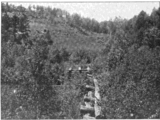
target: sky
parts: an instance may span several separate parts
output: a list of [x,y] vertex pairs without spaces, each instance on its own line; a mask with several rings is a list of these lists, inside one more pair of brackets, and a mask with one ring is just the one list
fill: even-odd
[[159,7],[160,3],[156,1],[157,2],[148,2],[150,1],[144,2],[145,1],[141,2],[86,2],[77,3],[79,2],[68,2],[61,3],[63,2],[58,3],[54,2],[40,2],[42,3],[34,2],[25,2],[21,3],[19,2],[13,3],[12,1],[12,4],[17,5],[21,5],[25,7],[27,7],[30,5],[34,5],[49,6],[53,8],[60,8],[63,10],[65,10],[71,14],[76,13],[80,14],[82,17],[86,17],[93,18],[100,22],[103,21],[113,19],[116,17],[119,17],[129,19],[133,17],[134,15],[138,15],[143,9],[146,13],[151,14],[151,13],[154,7],[155,8],[157,9]]

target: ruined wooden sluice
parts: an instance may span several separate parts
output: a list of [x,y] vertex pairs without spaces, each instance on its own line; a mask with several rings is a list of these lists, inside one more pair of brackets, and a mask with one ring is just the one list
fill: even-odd
[[98,82],[96,78],[93,77],[89,80],[93,80],[91,81],[94,82],[94,86],[88,85],[84,86],[87,88],[85,90],[86,94],[84,95],[84,99],[83,99],[85,104],[80,106],[80,111],[83,119],[93,119],[100,118],[101,114],[101,107],[99,103],[100,103],[101,99],[99,91]]
[[[83,97],[83,101],[81,101],[80,106],[80,113],[82,118],[85,119],[96,119],[101,118],[101,108],[100,103],[101,101],[100,92],[97,79],[92,75],[91,69],[88,65],[88,67],[84,69],[83,67],[83,70],[80,66],[78,69],[81,74],[82,71],[86,71],[87,76],[87,80],[82,81],[85,82],[86,86],[85,84],[85,90],[84,90],[85,92]],[[68,69],[71,70],[71,69],[72,68]]]

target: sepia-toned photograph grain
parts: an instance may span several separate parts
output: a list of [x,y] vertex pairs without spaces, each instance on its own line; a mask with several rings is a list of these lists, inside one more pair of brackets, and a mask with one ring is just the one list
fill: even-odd
[[90,1],[86,2],[70,1],[51,2],[43,1],[34,1],[30,2],[16,1],[5,1],[1,3],[1,119],[160,119],[160,2],[156,1],[139,2],[119,1],[115,2],[109,1]]

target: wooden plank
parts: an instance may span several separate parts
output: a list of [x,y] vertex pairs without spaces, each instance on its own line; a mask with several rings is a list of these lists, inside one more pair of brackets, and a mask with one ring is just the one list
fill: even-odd
[[95,116],[97,116],[95,117],[100,116],[101,112],[101,108],[98,103],[101,99],[99,91],[100,91],[98,86],[98,82],[97,79],[94,78],[93,80],[95,85],[95,95],[96,99],[95,100],[95,104],[94,109],[95,107]]

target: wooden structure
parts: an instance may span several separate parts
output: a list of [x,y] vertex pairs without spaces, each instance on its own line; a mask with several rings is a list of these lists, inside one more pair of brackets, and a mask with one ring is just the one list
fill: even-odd
[[83,102],[86,104],[82,105],[81,103],[80,108],[80,112],[83,119],[92,119],[101,118],[101,107],[99,103],[101,100],[101,99],[99,91],[98,83],[97,79],[92,76],[93,75],[88,74],[89,80],[94,83],[94,86],[90,85],[92,84],[88,84],[84,87],[86,88],[85,91],[86,92],[84,96]]
[[80,74],[84,72],[86,75],[85,80],[82,82],[85,82],[85,93],[83,98],[83,102],[82,100],[80,104],[80,109],[81,117],[84,119],[97,119],[101,118],[101,111],[100,100],[101,102],[100,92],[97,79],[94,76],[93,78],[92,71],[90,65],[86,65],[84,66],[78,66],[70,67],[68,70],[68,78],[70,78],[73,71],[79,71]]

